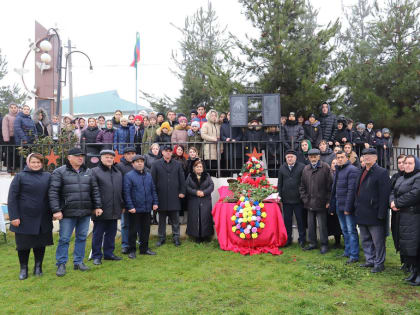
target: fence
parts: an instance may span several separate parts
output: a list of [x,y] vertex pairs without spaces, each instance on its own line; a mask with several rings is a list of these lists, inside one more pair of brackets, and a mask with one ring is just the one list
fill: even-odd
[[[265,164],[269,177],[277,177],[277,171],[284,160],[284,153],[289,147],[282,142],[268,142],[264,141],[254,142],[243,141],[231,142],[225,142],[220,141],[212,143],[204,142],[191,142],[182,144],[185,148],[185,152],[188,153],[188,148],[194,146],[198,148],[200,157],[206,162],[206,168],[213,176],[222,177],[228,177],[235,173],[239,173],[243,165],[248,159],[247,154],[252,152],[255,148],[257,152],[262,153],[261,157]],[[0,149],[1,165],[0,172],[6,172],[13,173],[17,172],[23,168],[25,164],[24,158],[20,153],[21,147],[16,145],[0,145]],[[128,146],[134,146],[140,155],[143,146],[139,144],[122,143],[118,144],[83,143],[79,146],[86,155],[86,163],[88,167],[93,167],[97,165],[99,161],[99,153],[103,148],[117,150],[121,155],[123,149]],[[379,156],[378,160],[382,166],[388,169],[392,172],[397,170],[397,158],[400,154],[420,156],[420,147],[418,144],[416,148],[411,148],[393,147],[390,152],[382,152],[383,156]],[[30,152],[38,152],[46,156],[50,154],[52,150],[58,157],[56,161],[59,166],[65,163],[67,153],[70,148],[68,144],[61,144],[41,145],[35,144],[33,145],[25,145],[25,149]],[[51,171],[58,165],[45,162],[45,169]],[[162,146],[169,143],[158,143]]]

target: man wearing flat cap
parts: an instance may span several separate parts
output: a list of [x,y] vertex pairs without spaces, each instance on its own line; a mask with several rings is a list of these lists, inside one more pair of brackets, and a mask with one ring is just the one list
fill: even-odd
[[297,161],[296,151],[292,150],[288,150],[285,154],[286,162],[279,168],[278,177],[278,194],[281,199],[285,225],[287,232],[287,241],[286,246],[291,245],[293,240],[293,230],[292,226],[293,214],[295,215],[298,228],[299,237],[298,241],[302,249],[305,245],[306,239],[306,211],[303,206],[302,200],[299,194],[299,189],[303,170],[305,166],[304,164]]
[[139,234],[140,244],[139,251],[141,255],[155,255],[156,253],[150,250],[148,245],[149,241],[150,227],[150,211],[156,211],[158,207],[158,198],[155,186],[151,174],[145,171],[145,158],[141,155],[137,155],[132,159],[133,163],[133,170],[126,174],[124,178],[124,186],[123,190],[124,194],[124,198],[129,220],[129,252],[128,257],[132,259],[136,258],[136,242],[138,231],[140,231]]
[[54,220],[60,220],[59,240],[56,252],[57,269],[56,276],[64,276],[66,273],[66,264],[68,260],[68,249],[73,230],[75,230],[75,243],[73,257],[74,270],[85,271],[89,269],[83,262],[85,252],[86,240],[88,233],[92,211],[100,214],[102,206],[101,198],[99,188],[96,182],[93,178],[92,170],[87,168],[84,164],[84,153],[78,148],[73,148],[69,150],[66,164],[54,170],[51,177],[49,192],[49,200]]
[[304,204],[304,208],[308,210],[308,238],[309,244],[304,250],[312,250],[317,248],[317,223],[319,229],[321,248],[320,250],[321,254],[325,254],[328,250],[327,210],[329,208],[329,204],[331,192],[332,180],[330,173],[330,168],[328,164],[320,160],[320,151],[317,149],[311,149],[308,153],[310,164],[305,166],[302,172],[301,184],[299,189],[301,198]]
[[[136,154],[136,147],[125,147],[123,151],[123,156],[120,161],[115,166],[121,173],[124,177],[129,172],[133,170],[132,161],[133,158]],[[128,254],[129,252],[128,248],[129,248],[128,240],[129,230],[129,224],[128,213],[124,210],[121,216],[121,233],[122,245],[121,243],[122,250],[122,254]]]
[[164,244],[166,240],[166,218],[169,216],[172,224],[173,241],[176,246],[180,246],[180,233],[179,212],[181,209],[181,198],[185,198],[186,190],[185,177],[182,165],[172,159],[172,149],[170,145],[166,145],[163,147],[162,154],[163,158],[157,161],[152,165],[151,172],[152,178],[157,190],[159,206],[158,212],[159,216],[159,221],[158,230],[159,240],[156,245],[160,246]]
[[388,202],[390,194],[390,179],[386,170],[377,164],[377,151],[373,148],[367,148],[362,151],[363,158],[365,165],[357,181],[355,204],[355,219],[359,227],[361,243],[366,261],[361,267],[370,268],[372,273],[382,272],[384,269],[386,250],[385,238],[386,240],[386,225],[388,213]]
[[114,254],[115,244],[115,238],[117,230],[117,223],[121,216],[123,207],[122,188],[123,175],[114,165],[115,152],[111,150],[102,150],[100,153],[100,162],[98,166],[92,169],[93,178],[99,188],[100,192],[102,207],[101,211],[95,211],[92,215],[92,219],[94,223],[92,238],[92,254],[93,264],[100,265],[103,257],[106,260],[120,260],[122,259]]

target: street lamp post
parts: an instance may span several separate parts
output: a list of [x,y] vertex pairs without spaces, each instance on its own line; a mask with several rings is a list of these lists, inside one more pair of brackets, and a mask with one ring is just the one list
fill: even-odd
[[[28,89],[25,83],[23,74],[25,73],[25,63],[31,51],[33,50],[36,52],[43,52],[40,56],[40,62],[36,62],[36,66],[40,69],[42,75],[44,71],[47,71],[51,69],[50,62],[51,64],[52,58],[49,53],[52,49],[51,39],[55,36],[57,39],[57,57],[56,70],[58,75],[57,86],[57,93],[56,91],[57,98],[55,110],[55,115],[60,116],[61,105],[62,83],[66,86],[67,76],[67,72],[68,58],[71,54],[76,53],[80,53],[84,55],[88,58],[90,70],[93,70],[92,64],[89,56],[85,53],[79,50],[73,51],[65,56],[65,67],[62,66],[62,51],[61,40],[59,35],[56,29],[51,28],[46,31],[46,36],[38,40],[33,44],[31,44],[30,49],[25,57],[22,65],[22,69],[17,70],[18,73],[20,73],[24,87],[31,93],[35,94],[37,96],[37,91],[32,91]],[[62,69],[66,69],[64,81],[61,79],[62,75]]]

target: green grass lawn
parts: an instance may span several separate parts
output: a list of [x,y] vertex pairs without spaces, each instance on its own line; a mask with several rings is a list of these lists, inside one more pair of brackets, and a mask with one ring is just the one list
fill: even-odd
[[[125,255],[123,261],[104,261],[101,266],[93,266],[91,262],[87,263],[92,269],[84,273],[72,270],[72,264],[68,264],[68,274],[60,279],[55,274],[55,246],[48,247],[44,263],[44,275],[40,278],[33,277],[33,253],[30,260],[30,277],[24,281],[18,281],[19,266],[14,244],[13,234],[8,233],[8,244],[0,243],[0,288],[1,314],[17,313],[28,314],[118,313],[203,314],[277,314],[281,313],[294,314],[420,314],[420,288],[411,287],[402,281],[404,275],[399,269],[399,258],[393,249],[392,242],[389,238],[386,269],[382,274],[371,274],[369,269],[344,265],[345,259],[338,256],[343,250],[332,250],[323,257],[318,251],[304,252],[296,245],[285,249],[282,256],[263,255],[247,256],[220,250],[217,241],[198,245],[185,239],[179,249],[169,242],[157,250],[158,256],[139,256],[134,260],[129,260]],[[116,254],[120,254],[120,239],[117,240]],[[87,252],[91,249],[89,238]]]

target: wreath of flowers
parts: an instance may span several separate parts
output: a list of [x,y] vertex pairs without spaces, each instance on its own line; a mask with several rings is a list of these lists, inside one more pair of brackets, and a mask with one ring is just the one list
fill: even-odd
[[257,239],[259,235],[265,227],[265,221],[267,216],[263,202],[253,201],[247,197],[241,196],[237,203],[233,209],[233,216],[231,217],[232,223],[232,232],[242,239]]

